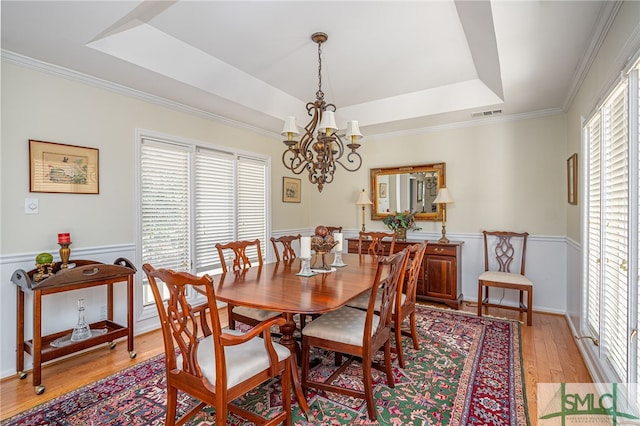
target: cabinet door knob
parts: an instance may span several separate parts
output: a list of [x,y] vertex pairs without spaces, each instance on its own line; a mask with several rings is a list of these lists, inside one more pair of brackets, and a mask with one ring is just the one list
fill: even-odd
[[435,248],[434,251],[437,252],[442,252],[445,250],[442,248]]

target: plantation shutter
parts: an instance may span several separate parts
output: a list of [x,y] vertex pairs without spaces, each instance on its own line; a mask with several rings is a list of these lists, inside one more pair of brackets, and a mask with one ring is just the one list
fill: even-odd
[[603,272],[604,304],[605,314],[603,320],[604,329],[603,344],[604,355],[622,381],[627,381],[628,309],[628,301],[629,289],[627,272],[628,266],[629,232],[628,224],[629,218],[629,153],[627,123],[627,84],[621,84],[606,101],[602,109],[602,128],[603,146],[604,181],[603,190],[604,211]]
[[[266,220],[267,204],[266,194],[267,192],[267,166],[265,161],[258,160],[239,156],[238,161],[238,240],[251,240],[260,239],[263,257],[266,256],[267,224]],[[257,251],[254,249],[246,251],[251,261],[257,260]]]
[[[165,268],[181,271],[190,271],[190,202],[189,179],[189,149],[178,145],[160,144],[146,139],[142,141],[140,165],[141,193],[141,259],[143,264],[148,263],[157,268]],[[143,281],[143,301],[144,305],[153,303],[153,296],[145,275]]]
[[206,149],[198,148],[196,153],[195,164],[195,236],[196,274],[210,273],[215,269],[221,267],[218,254],[215,247],[215,243],[226,243],[233,240],[235,227],[234,214],[234,196],[235,191],[234,166],[235,160],[233,155]]
[[601,118],[601,114],[597,113],[589,122],[586,127],[586,135],[589,152],[589,171],[587,184],[588,190],[587,205],[589,221],[587,225],[588,241],[589,241],[587,254],[588,258],[587,270],[588,276],[587,299],[587,322],[591,332],[595,338],[600,339],[600,309],[601,287],[601,240],[600,236],[601,228],[601,183]]

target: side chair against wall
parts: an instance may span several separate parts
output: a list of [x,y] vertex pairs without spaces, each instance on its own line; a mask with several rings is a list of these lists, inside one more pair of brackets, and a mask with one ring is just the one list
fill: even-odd
[[[144,264],[143,268],[149,280],[159,314],[163,336],[166,364],[167,399],[166,425],[176,425],[177,390],[182,391],[200,400],[199,404],[177,421],[181,425],[208,404],[216,409],[216,425],[226,425],[228,410],[256,424],[273,425],[283,423],[291,425],[291,370],[294,361],[289,349],[271,340],[270,327],[285,324],[285,318],[274,318],[255,327],[246,333],[226,329],[222,331],[216,307],[216,301],[212,279],[207,275],[198,277],[185,272],[176,272],[164,269],[154,269],[150,264]],[[247,393],[262,383],[280,375],[282,387],[283,411],[272,419],[268,420],[230,404],[236,398]],[[195,313],[187,300],[187,289],[190,285],[200,287],[206,292],[212,328],[211,334],[205,335],[199,331]],[[164,282],[170,295],[166,305],[159,287]],[[176,355],[176,346],[180,352]],[[259,337],[262,332],[265,338]]]
[[[359,255],[366,254],[380,256],[385,254],[385,243],[389,243],[389,250],[387,255],[393,254],[395,246],[396,236],[395,232],[364,232],[359,232],[358,253]],[[363,241],[369,241],[369,245],[365,253],[363,250]],[[384,238],[390,238],[390,241],[383,241]]]
[[[419,350],[419,341],[417,330],[415,307],[416,303],[417,283],[420,274],[422,262],[427,248],[427,241],[407,247],[408,265],[406,269],[401,276],[400,280],[392,317],[395,336],[396,347],[391,349],[398,355],[398,363],[401,368],[405,367],[404,357],[402,349],[402,335],[411,337],[414,349]],[[364,310],[368,309],[370,293],[367,292],[347,303],[347,305],[353,307]],[[410,318],[409,331],[402,330],[402,324],[406,318]],[[375,304],[375,311],[379,312],[381,300],[381,295],[379,292]]]
[[[382,256],[377,259],[377,269],[367,311],[345,306],[325,314],[314,320],[302,330],[302,387],[305,395],[310,387],[351,396],[357,398],[365,399],[369,418],[374,422],[377,418],[375,403],[373,396],[372,372],[373,356],[384,346],[384,363],[388,387],[395,387],[391,365],[391,320],[393,305],[396,298],[399,281],[402,271],[406,268],[407,252],[403,251],[389,257]],[[334,352],[338,361],[343,353],[352,356],[336,370],[332,375],[322,382],[312,380],[309,376],[311,346]],[[354,359],[354,356],[362,360],[364,391],[340,387],[332,384],[336,379]],[[375,313],[375,302],[379,291],[381,295],[380,311]]]
[[[301,236],[300,234],[294,235],[282,236],[278,238],[272,237],[270,239],[272,243],[277,262],[281,262],[281,257],[283,261],[288,261],[292,260],[296,258],[296,254],[292,246],[292,242],[296,241],[300,242]],[[279,242],[282,246],[282,258],[281,256],[278,247]]]
[[[250,241],[236,241],[225,244],[218,243],[215,246],[218,252],[223,271],[226,274],[228,270],[226,262],[225,251],[228,253],[230,249],[233,253],[233,258],[232,271],[236,272],[240,272],[251,267],[252,265],[247,252],[248,249],[254,248],[257,253],[258,266],[263,266],[263,259],[260,244],[260,239]],[[228,312],[229,328],[235,329],[235,320],[251,326],[254,326],[266,320],[283,315],[279,312],[241,306],[234,306],[229,304],[227,308]]]
[[[483,231],[485,260],[485,271],[479,276],[478,287],[478,302],[477,315],[482,316],[482,307],[496,307],[520,311],[522,313],[527,313],[527,325],[532,326],[533,282],[525,276],[525,262],[528,233],[504,232],[495,232]],[[514,289],[519,291],[519,307],[489,303],[489,287],[495,287],[505,289]],[[527,305],[524,304],[523,295],[527,291]],[[519,265],[519,272],[511,272],[512,265],[516,271]]]

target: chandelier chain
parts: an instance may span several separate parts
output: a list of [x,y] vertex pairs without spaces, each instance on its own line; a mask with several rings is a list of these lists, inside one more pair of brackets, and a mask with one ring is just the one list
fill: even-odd
[[324,94],[322,90],[322,60],[321,56],[322,52],[321,48],[322,44],[321,42],[318,42],[318,92],[316,93],[316,97],[319,101],[324,99]]

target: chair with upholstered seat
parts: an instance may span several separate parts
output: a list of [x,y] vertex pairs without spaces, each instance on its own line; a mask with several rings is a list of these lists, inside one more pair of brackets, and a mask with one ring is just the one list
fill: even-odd
[[[202,401],[177,421],[181,425],[207,405],[215,408],[217,425],[226,425],[228,410],[255,424],[273,425],[283,423],[291,425],[291,373],[294,361],[289,349],[271,340],[270,327],[285,324],[285,318],[275,318],[259,325],[246,333],[226,329],[222,330],[216,307],[216,300],[212,279],[207,275],[198,277],[185,272],[176,272],[164,269],[154,269],[150,264],[144,264],[143,268],[148,278],[158,310],[163,336],[165,354],[167,398],[165,425],[176,425],[177,391],[182,391]],[[282,384],[282,412],[269,420],[231,404],[234,399],[247,393],[262,383],[279,376]],[[189,286],[196,286],[206,293],[211,326],[211,335],[198,329],[197,315],[187,299]],[[168,289],[169,299],[164,301],[160,287],[164,283]]]
[[[232,270],[235,272],[240,272],[252,266],[250,257],[256,257],[259,266],[263,266],[263,261],[260,240],[258,239],[251,241],[237,241],[224,244],[217,243],[215,246],[218,252],[223,272],[226,274],[228,270],[227,265],[227,260],[232,260]],[[235,329],[235,322],[238,321],[251,326],[254,326],[268,319],[283,315],[281,312],[272,311],[242,306],[234,306],[229,304],[227,308],[228,312],[229,328]],[[232,255],[227,257],[224,253],[228,253],[232,250]]]
[[[483,231],[485,260],[485,271],[479,276],[478,287],[478,305],[477,312],[478,316],[482,316],[483,307],[495,307],[520,311],[527,314],[527,325],[532,326],[532,318],[533,284],[531,280],[525,276],[525,262],[528,233],[504,232],[495,232]],[[514,306],[491,303],[489,299],[489,291],[491,287],[506,289],[514,289],[519,291],[519,306]],[[527,291],[527,304],[524,303],[523,292]],[[519,267],[519,272],[511,272],[512,269],[517,271]]]
[[[394,382],[391,365],[391,319],[394,302],[397,296],[398,283],[401,275],[406,266],[407,254],[406,250],[395,255],[377,257],[377,267],[367,311],[345,306],[322,315],[313,321],[302,330],[302,381],[303,393],[307,393],[309,387],[365,399],[369,418],[375,421],[377,417],[373,395],[372,372],[373,356],[384,346],[384,364],[388,387],[394,387]],[[338,361],[343,353],[352,356],[325,380],[321,382],[310,378],[310,347],[314,347],[335,352]],[[336,379],[354,359],[354,356],[362,360],[363,378],[363,390],[351,389],[332,384]],[[378,312],[375,311],[375,304],[378,293],[382,293]]]
[[[296,258],[296,254],[292,246],[292,242],[296,241],[300,242],[301,237],[300,233],[296,235],[292,235],[277,237],[279,238],[271,237],[270,239],[272,243],[277,262],[284,261],[290,261]],[[282,258],[278,249],[278,243],[282,245]]]
[[[415,307],[416,303],[417,284],[421,269],[422,262],[427,246],[427,241],[407,247],[408,266],[401,277],[398,289],[396,302],[395,303],[392,317],[395,336],[396,347],[391,350],[396,352],[398,357],[398,363],[401,368],[405,367],[404,357],[402,349],[402,335],[409,336],[412,340],[414,350],[419,350],[419,341],[417,330]],[[366,292],[348,303],[346,305],[365,310],[368,308],[370,292]],[[410,318],[409,331],[402,330],[402,324],[406,318]],[[378,312],[380,308],[381,294],[379,293],[376,299],[375,309]]]
[[[393,232],[364,232],[359,232],[358,251],[358,255],[366,254],[378,256],[385,255],[389,255],[393,254],[396,240],[396,234]],[[369,243],[368,247],[364,250],[365,245],[364,241]],[[385,244],[388,244],[388,250],[386,250]],[[382,241],[386,238],[391,239],[389,240]]]

